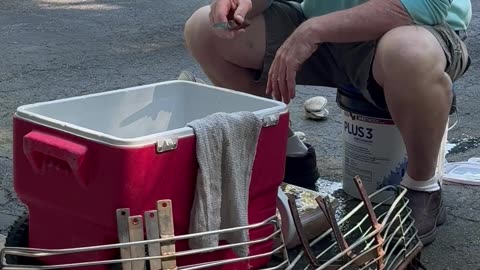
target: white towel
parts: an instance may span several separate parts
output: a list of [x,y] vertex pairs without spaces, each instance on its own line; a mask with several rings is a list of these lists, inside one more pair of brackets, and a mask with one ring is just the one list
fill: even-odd
[[[199,167],[193,206],[191,211],[190,226],[190,233],[203,232],[248,225],[248,203],[251,174],[256,152],[258,138],[262,127],[262,121],[250,112],[240,112],[236,113],[216,113],[201,119],[193,121],[187,125],[193,128],[196,136],[196,151]],[[216,234],[192,239],[189,242],[191,248],[201,248],[217,246],[220,240],[225,240],[231,244],[249,241],[248,230],[238,231],[220,236]],[[242,246],[234,249],[237,256],[244,257],[248,255],[248,246]]]

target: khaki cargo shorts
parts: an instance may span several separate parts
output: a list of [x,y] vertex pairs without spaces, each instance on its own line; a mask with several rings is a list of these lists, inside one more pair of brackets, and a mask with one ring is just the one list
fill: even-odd
[[[341,88],[347,90],[360,91],[366,99],[381,110],[387,110],[383,89],[374,81],[371,69],[377,41],[369,42],[347,43],[322,43],[316,52],[303,64],[302,68],[297,74],[296,82],[300,85],[314,85]],[[257,78],[259,82],[266,82],[269,70],[278,49],[293,31],[306,19],[298,2],[282,0],[275,0],[264,13],[266,28],[266,53],[264,57],[264,66]],[[454,82],[466,72],[470,65],[470,60],[467,49],[461,37],[464,33],[455,32],[447,25],[428,26],[422,25],[436,37],[444,50],[447,61],[446,71]]]

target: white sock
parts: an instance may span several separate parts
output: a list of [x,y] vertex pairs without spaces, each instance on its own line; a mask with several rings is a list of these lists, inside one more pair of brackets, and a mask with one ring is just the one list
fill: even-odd
[[399,183],[403,186],[409,189],[425,192],[432,192],[440,190],[439,177],[441,176],[437,175],[436,175],[430,179],[425,181],[417,181],[413,179],[406,173],[401,182]]
[[287,145],[287,156],[292,157],[301,157],[306,155],[308,151],[308,149],[305,145],[300,139],[297,135],[293,135],[288,138]]

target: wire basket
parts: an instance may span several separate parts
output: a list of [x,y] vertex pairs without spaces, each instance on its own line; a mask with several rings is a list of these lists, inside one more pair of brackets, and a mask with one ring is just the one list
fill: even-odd
[[[408,198],[404,197],[407,191],[403,186],[387,186],[368,196],[359,177],[355,177],[354,180],[360,193],[362,201],[342,218],[337,222],[328,198],[317,198],[317,202],[327,218],[330,225],[329,229],[310,243],[306,241],[305,234],[298,216],[293,197],[289,198],[290,207],[298,235],[302,243],[302,250],[286,269],[326,269],[330,270],[337,269],[378,269],[382,270],[415,269],[423,267],[418,260],[420,252],[423,247],[417,233],[408,203]],[[381,201],[375,204],[370,201]]]

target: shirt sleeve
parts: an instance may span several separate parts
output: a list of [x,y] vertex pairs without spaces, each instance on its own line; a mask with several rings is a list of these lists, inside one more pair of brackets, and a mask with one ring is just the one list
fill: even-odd
[[434,25],[445,22],[447,16],[451,6],[453,0],[400,0],[414,22],[421,24]]

